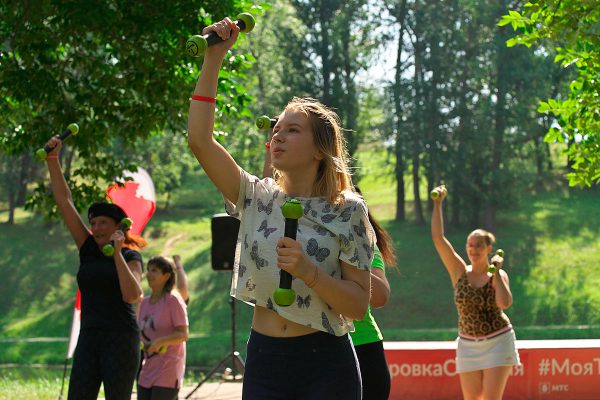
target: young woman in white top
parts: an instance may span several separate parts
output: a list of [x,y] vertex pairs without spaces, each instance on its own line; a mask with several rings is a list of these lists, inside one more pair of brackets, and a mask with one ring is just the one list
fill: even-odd
[[[227,211],[241,219],[231,295],[255,306],[247,354],[243,393],[244,399],[361,399],[360,375],[348,332],[352,329],[352,320],[361,319],[367,311],[370,294],[370,267],[373,256],[374,234],[368,220],[366,207],[361,197],[354,192],[348,170],[345,144],[337,115],[316,100],[294,98],[280,115],[269,144],[274,178],[260,179],[243,170],[213,137],[216,92],[219,69],[226,54],[238,38],[239,28],[227,18],[204,29],[203,33],[216,32],[224,41],[207,49],[189,110],[188,139],[190,147],[206,173],[225,198]],[[291,198],[300,200],[304,212],[299,220],[296,240],[284,236],[284,219],[280,207]],[[286,271],[293,276],[292,288],[296,294],[294,303],[288,306],[279,306],[272,297],[279,284],[280,269]]]

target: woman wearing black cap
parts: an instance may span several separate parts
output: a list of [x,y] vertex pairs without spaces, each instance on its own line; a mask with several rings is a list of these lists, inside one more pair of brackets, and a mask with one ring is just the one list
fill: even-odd
[[[58,137],[52,137],[47,144],[53,150],[48,154],[47,161],[53,194],[59,210],[79,250],[80,265],[77,275],[77,280],[81,294],[81,329],[74,357],[70,380],[68,398],[77,400],[96,399],[102,382],[107,400],[130,399],[140,357],[139,331],[136,321],[135,304],[143,293],[140,282],[142,273],[142,258],[138,250],[146,244],[144,240],[129,233],[118,230],[120,221],[127,215],[118,205],[107,203],[95,203],[88,209],[89,230],[78,213],[57,158],[62,145]],[[114,246],[114,256],[104,256],[101,248],[112,241]]]

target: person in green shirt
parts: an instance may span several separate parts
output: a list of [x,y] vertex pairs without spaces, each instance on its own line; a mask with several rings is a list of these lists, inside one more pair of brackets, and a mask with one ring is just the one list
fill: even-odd
[[[392,240],[388,233],[372,216],[369,211],[368,218],[373,228],[377,239],[371,271],[371,296],[369,308],[363,319],[359,321],[354,321],[355,330],[351,334],[360,367],[363,389],[363,400],[388,400],[391,384],[391,379],[383,347],[383,336],[371,312],[371,307],[376,308],[382,307],[387,303],[390,293],[390,287],[385,272],[385,265],[392,267],[396,265],[396,258]],[[355,186],[355,190],[362,194],[359,188]]]

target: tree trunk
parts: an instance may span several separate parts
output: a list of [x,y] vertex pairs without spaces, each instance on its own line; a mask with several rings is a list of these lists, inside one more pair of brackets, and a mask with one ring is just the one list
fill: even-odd
[[321,59],[322,65],[323,95],[323,102],[327,105],[331,104],[331,81],[330,83],[332,69],[330,53],[330,41],[329,32],[331,20],[331,14],[328,9],[329,7],[329,0],[323,0],[319,2],[319,13],[321,30],[320,45],[318,48],[318,52]]
[[31,164],[32,158],[28,152],[27,152],[19,157],[20,161],[20,172],[18,182],[18,190],[15,203],[15,207],[20,207],[24,206],[26,200],[27,192],[27,186],[31,179]]
[[394,150],[396,159],[395,164],[396,192],[396,210],[395,221],[404,221],[406,217],[405,207],[404,158],[402,130],[403,126],[402,121],[403,110],[401,100],[402,59],[403,41],[403,36],[405,28],[405,22],[407,10],[406,5],[406,0],[403,0],[395,11],[397,12],[396,19],[400,27],[398,34],[398,46],[395,71],[395,80],[393,90],[395,113],[395,125],[396,137]]
[[423,105],[425,104],[424,93],[423,62],[425,45],[421,39],[422,33],[422,15],[419,2],[415,1],[414,5],[415,25],[413,29],[415,38],[414,41],[414,73],[413,82],[415,97],[413,115],[413,134],[411,139],[412,145],[412,175],[414,206],[415,222],[418,226],[424,224],[424,219],[420,196],[419,185],[419,160],[421,148],[421,141],[424,131],[424,114]]
[[414,199],[415,215],[415,223],[418,225],[423,225],[425,221],[423,213],[422,205],[420,197],[419,186],[419,156],[416,152],[414,155],[413,153],[412,166],[413,190]]
[[466,36],[464,52],[464,56],[462,59],[462,72],[459,76],[460,86],[457,101],[457,115],[459,119],[455,140],[458,144],[454,154],[454,163],[451,177],[452,185],[450,189],[452,194],[449,199],[450,211],[450,221],[452,225],[459,225],[460,221],[462,204],[464,203],[465,188],[464,181],[464,161],[467,150],[467,131],[471,116],[469,110],[467,103],[469,89],[470,65],[471,60],[474,56],[474,40],[476,36],[475,29],[475,22],[466,25]]
[[169,208],[172,195],[170,191],[167,194],[167,196],[165,204],[163,210],[163,212],[167,213]]
[[9,225],[14,225],[15,215],[16,204],[15,200],[16,194],[13,185],[9,185],[8,192],[8,203],[9,207],[8,218],[6,222]]
[[[503,183],[498,180],[504,143],[504,135],[507,123],[506,96],[508,91],[509,81],[508,83],[511,66],[508,50],[505,43],[508,37],[506,27],[496,27],[495,43],[496,61],[496,91],[497,99],[495,107],[494,124],[494,132],[492,140],[492,158],[490,168],[492,179],[490,179],[487,190],[484,225],[486,229],[495,232],[497,227],[497,215],[498,202],[497,198],[502,195]],[[502,6],[498,11],[503,15],[507,6],[506,2],[501,2]]]
[[[355,68],[352,63],[352,57],[350,53],[350,40],[347,39],[342,41],[342,45],[344,65],[344,84],[346,92],[344,98],[346,119],[345,120],[345,128],[350,129],[347,135],[348,143],[348,150],[351,160],[357,149],[359,142],[356,134],[358,113],[358,102],[354,78]],[[342,37],[350,38],[350,27],[353,22],[354,16],[354,7],[346,5],[345,9],[346,15]]]

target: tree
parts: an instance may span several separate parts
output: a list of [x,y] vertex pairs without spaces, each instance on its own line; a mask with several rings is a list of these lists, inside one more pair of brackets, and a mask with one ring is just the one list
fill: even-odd
[[[197,61],[185,56],[185,42],[188,37],[200,31],[202,26],[227,15],[234,15],[252,5],[248,0],[223,1],[213,0],[203,2],[204,9],[199,10],[194,1],[96,2],[80,0],[68,2],[35,2],[5,1],[0,6],[0,36],[4,38],[0,46],[0,121],[2,125],[0,152],[17,157],[41,147],[50,136],[64,130],[69,123],[76,122],[80,125],[80,133],[69,140],[67,148],[76,149],[76,154],[66,148],[60,158],[73,160],[73,169],[66,174],[72,188],[76,205],[80,208],[102,197],[107,184],[120,175],[124,169],[135,170],[135,164],[129,154],[153,134],[172,134],[184,132],[186,123],[184,114],[198,73]],[[220,79],[218,105],[220,113],[231,116],[241,116],[249,99],[238,79],[242,70],[251,66],[241,54],[229,59]],[[49,192],[41,182],[28,204],[48,211],[46,198]]]
[[510,10],[508,14],[503,16],[498,24],[502,26],[510,24],[518,32],[517,36],[506,41],[509,47],[519,44],[529,47],[535,44],[543,46],[549,42],[556,52],[555,62],[560,63],[564,68],[575,67],[577,74],[576,79],[571,83],[568,98],[550,99],[539,104],[538,112],[553,114],[559,127],[551,127],[544,138],[548,142],[559,142],[568,144],[566,152],[571,161],[572,172],[567,174],[571,186],[577,185],[583,187],[600,182],[600,98],[598,94],[600,90],[600,8],[596,0],[538,0],[526,3],[521,11]]
[[370,19],[374,12],[367,7],[367,0],[291,0],[299,18],[305,26],[305,35],[300,42],[293,44],[301,49],[301,56],[290,61],[294,63],[309,59],[315,74],[317,92],[312,95],[318,98],[325,104],[335,109],[340,117],[343,126],[347,129],[346,138],[350,155],[354,155],[364,133],[356,131],[358,124],[358,107],[360,94],[356,84],[356,76],[358,72],[367,68],[376,42],[370,29]]
[[403,75],[409,64],[408,60],[403,60],[403,56],[405,51],[405,36],[407,29],[407,21],[408,9],[407,0],[390,0],[385,2],[385,8],[389,14],[392,21],[392,25],[396,31],[395,35],[397,42],[396,58],[394,78],[389,84],[388,90],[392,99],[393,108],[394,112],[388,114],[388,123],[391,127],[392,136],[394,145],[394,173],[396,184],[396,205],[395,220],[402,221],[406,220],[405,193],[405,186],[404,175],[406,168],[406,164],[405,159],[407,150],[405,144],[407,136],[406,119],[406,103],[405,96],[408,92],[403,82]]

